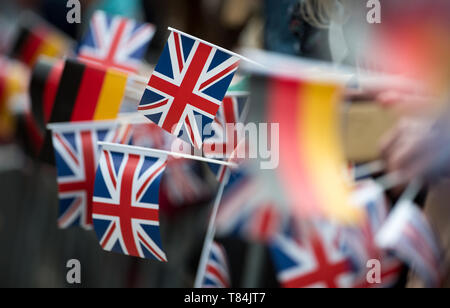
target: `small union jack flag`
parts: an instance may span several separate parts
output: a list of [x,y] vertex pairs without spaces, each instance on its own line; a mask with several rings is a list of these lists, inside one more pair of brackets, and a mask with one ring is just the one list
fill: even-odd
[[[381,186],[371,179],[357,181],[353,195],[353,199],[358,206],[362,208],[364,217],[361,223],[356,225],[342,226],[341,231],[341,249],[348,255],[352,262],[354,268],[358,274],[354,287],[357,288],[383,288],[393,286],[398,280],[402,267],[402,263],[396,258],[377,247],[374,240],[375,234],[379,231],[386,219],[388,214],[388,204]],[[376,283],[372,283],[367,280],[367,266],[368,260],[379,260],[381,265],[380,276],[380,281]]]
[[139,24],[133,20],[117,16],[108,16],[102,11],[96,11],[91,20],[89,30],[79,48],[79,59],[85,61],[120,70],[133,73],[137,71],[146,51],[148,45],[155,33],[155,26],[145,23]]
[[230,280],[228,263],[224,247],[216,242],[212,242],[211,249],[208,261],[206,267],[205,275],[202,288],[230,288]]
[[444,257],[443,249],[437,236],[434,230],[421,210],[412,201],[403,201],[396,205],[384,224],[376,235],[375,242],[380,248],[388,250],[400,259],[407,263],[429,288],[441,286],[442,281],[442,273],[444,269],[443,263]]
[[277,277],[283,287],[290,288],[319,287],[339,288],[344,287],[351,287],[354,280],[351,264],[347,256],[340,251],[337,240],[339,232],[331,224],[325,223],[317,227],[309,238],[301,243],[291,234],[280,234],[276,236],[271,245],[271,251],[273,260],[277,270]]
[[213,135],[209,138],[204,139],[203,148],[205,157],[220,159],[225,159],[231,157],[243,137],[243,129],[238,127],[238,125],[243,125],[246,117],[248,108],[247,107],[248,93],[243,93],[237,94],[227,93],[221,105],[212,125]]
[[158,206],[160,180],[166,165],[166,155],[162,154],[149,155],[148,153],[139,152],[136,147],[108,144],[104,144],[95,180],[93,203],[93,215],[94,227],[101,246],[105,250],[142,258],[147,258],[167,262],[166,256],[162,248],[159,226],[159,204]]
[[131,131],[129,125],[121,127],[112,122],[106,122],[102,123],[66,123],[56,124],[52,126],[52,138],[54,147],[55,159],[57,170],[57,177],[59,197],[59,203],[58,226],[61,228],[67,228],[73,226],[80,226],[86,229],[92,229],[92,198],[94,186],[95,171],[96,171],[99,153],[99,149],[97,145],[97,141],[105,141],[121,143],[128,143],[131,138]]
[[217,112],[239,64],[239,57],[203,41],[173,30],[151,77],[142,98],[138,109],[152,121],[167,131],[189,142],[196,147],[200,149],[206,136],[203,132],[205,127],[212,122]]

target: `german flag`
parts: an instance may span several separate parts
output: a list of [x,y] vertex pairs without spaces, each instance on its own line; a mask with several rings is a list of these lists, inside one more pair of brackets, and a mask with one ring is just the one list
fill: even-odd
[[[69,59],[65,61],[49,118],[48,123],[63,122],[73,122],[103,120],[111,120],[117,117],[125,92],[127,80],[127,75],[114,69],[102,67],[95,65],[82,63],[74,59]],[[51,140],[51,134],[47,132],[41,152],[40,157],[43,161],[53,164],[53,148]],[[52,95],[52,90],[50,87],[48,97],[44,98],[44,103],[48,99],[48,105],[51,105]],[[44,115],[47,114],[45,110]]]
[[25,25],[21,25],[17,33],[15,42],[12,49],[11,48],[9,56],[20,61],[30,67],[33,67],[40,55],[43,55],[51,57],[61,57],[70,51],[70,43],[63,35],[50,28],[42,24],[34,26]]
[[65,62],[64,67],[56,94],[49,122],[69,122],[116,119],[121,103],[125,94],[125,90],[127,81],[127,75],[116,70],[82,63],[74,59],[70,59]]
[[280,186],[294,213],[298,218],[321,218],[330,219],[345,223],[354,223],[360,220],[360,212],[350,201],[351,186],[344,177],[346,162],[340,143],[340,124],[339,110],[342,90],[340,85],[326,82],[275,76],[257,76],[252,78],[252,94],[256,93],[254,99],[266,105],[266,118],[269,123],[279,124],[279,164],[275,171],[276,176],[280,181]]
[[44,132],[46,125],[50,119],[56,95],[64,66],[64,61],[41,56],[33,69],[29,89],[31,100],[31,108],[33,116],[41,131]]

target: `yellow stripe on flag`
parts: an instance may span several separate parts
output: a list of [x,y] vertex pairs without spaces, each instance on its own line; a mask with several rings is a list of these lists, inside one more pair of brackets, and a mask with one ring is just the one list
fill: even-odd
[[109,69],[106,74],[101,91],[95,112],[94,116],[94,120],[102,120],[115,119],[119,111],[125,92],[126,85],[127,79],[127,75],[116,70]]
[[298,142],[303,144],[302,151],[305,155],[305,159],[309,167],[309,177],[316,189],[316,195],[325,216],[336,219],[341,222],[355,222],[359,220],[359,212],[356,207],[350,204],[350,187],[345,181],[343,175],[343,168],[346,164],[339,142],[339,112],[338,112],[341,87],[334,85],[315,83],[309,83],[304,85],[303,89],[299,90],[299,100],[302,107],[298,109],[298,119],[302,119],[297,124],[298,135],[304,138]]
[[56,58],[62,56],[66,52],[68,48],[66,42],[60,36],[51,34],[46,37],[36,53],[33,58],[31,63],[36,63],[38,57],[42,55],[44,55],[52,58]]

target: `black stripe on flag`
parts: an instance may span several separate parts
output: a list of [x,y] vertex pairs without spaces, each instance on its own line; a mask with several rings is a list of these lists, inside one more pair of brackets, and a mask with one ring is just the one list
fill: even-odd
[[54,64],[51,60],[44,57],[45,58],[40,58],[34,67],[31,79],[30,86],[30,90],[31,104],[32,114],[34,118],[42,132],[45,131],[45,120],[43,106],[44,108],[44,95],[49,76],[52,70]]
[[54,105],[50,119],[50,123],[59,122],[70,122],[74,106],[76,102],[79,90],[84,73],[85,69],[85,65],[76,61],[77,60],[67,59],[65,65],[64,70],[63,70],[60,82],[55,99]]
[[9,52],[9,56],[13,58],[19,59],[21,58],[23,49],[26,42],[31,33],[30,32],[29,30],[22,26],[17,30],[16,36],[13,47],[11,48]]

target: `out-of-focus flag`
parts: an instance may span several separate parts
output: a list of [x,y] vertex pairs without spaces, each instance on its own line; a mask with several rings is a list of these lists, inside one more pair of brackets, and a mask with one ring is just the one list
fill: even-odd
[[13,111],[17,107],[13,105],[16,97],[23,97],[26,92],[27,82],[28,77],[27,70],[18,62],[0,56],[0,141],[9,141],[13,136],[16,123]]
[[425,216],[418,207],[409,201],[403,201],[397,205],[389,216],[386,222],[378,232],[375,239],[376,243],[380,248],[388,250],[395,254],[399,258],[409,265],[411,269],[419,275],[427,287],[439,287],[441,283],[441,275],[443,267],[443,252],[440,243]]
[[146,23],[138,23],[133,20],[118,16],[108,16],[104,11],[96,11],[91,20],[89,29],[80,46],[78,56],[80,60],[131,73],[137,72],[142,59],[144,56],[148,45],[154,35],[156,29],[153,25]]
[[226,253],[224,247],[216,242],[212,242],[209,258],[206,267],[205,275],[204,280],[202,286],[204,288],[230,288],[230,275],[228,263]]
[[155,123],[167,131],[189,142],[200,149],[205,138],[204,128],[212,122],[217,113],[223,99],[239,64],[239,57],[221,48],[176,30],[171,29],[171,34],[152,75],[139,105],[138,110]]
[[218,211],[216,223],[217,233],[220,236],[235,236],[246,240],[257,241],[268,241],[278,232],[282,224],[283,214],[280,208],[275,204],[271,200],[267,195],[263,193],[261,183],[255,176],[251,176],[248,171],[243,170],[236,171],[231,174],[225,187],[223,197]]
[[[204,157],[219,159],[228,159],[232,156],[243,136],[243,124],[244,126],[248,108],[247,102],[248,100],[248,93],[243,92],[239,93],[228,92],[223,101],[215,118],[211,126],[213,133],[212,137],[204,139],[203,148]],[[237,126],[241,124],[241,128]]]
[[261,122],[268,121],[271,125],[279,125],[279,136],[273,136],[270,140],[279,140],[279,149],[274,144],[272,150],[273,155],[278,155],[279,164],[271,170],[262,170],[261,174],[270,184],[273,188],[274,196],[281,204],[287,204],[293,208],[293,214],[300,218],[323,218],[344,222],[356,222],[360,217],[360,210],[350,204],[351,186],[342,174],[346,164],[339,140],[339,108],[341,100],[341,85],[329,78],[311,78],[315,75],[313,70],[310,78],[303,72],[301,67],[290,75],[280,75],[284,72],[271,72],[272,68],[281,70],[287,68],[294,71],[296,62],[285,64],[285,58],[280,56],[279,62],[271,63],[262,59],[257,59],[262,63],[270,67],[264,74],[256,75],[251,79],[252,102],[259,102],[250,106],[250,113],[252,120]]
[[[357,273],[354,287],[359,288],[370,288],[374,287],[378,288],[391,287],[397,282],[403,266],[399,259],[383,250],[378,247],[375,243],[375,235],[380,229],[384,223],[388,215],[388,205],[385,197],[383,188],[378,184],[372,180],[364,180],[356,183],[352,196],[355,200],[355,204],[362,208],[363,216],[363,221],[359,224],[342,226],[341,231],[341,246],[343,251],[348,255],[352,262]],[[367,282],[367,264],[369,260],[377,260],[381,263],[380,282],[374,283]]]
[[45,131],[45,126],[49,122],[62,73],[64,66],[64,61],[45,57],[40,57],[34,67],[32,72],[29,90],[31,101],[31,106],[32,114],[42,133]]
[[96,142],[102,141],[128,144],[131,138],[131,134],[130,125],[120,125],[115,122],[102,122],[59,123],[51,126],[57,174],[59,201],[58,226],[63,229],[74,226],[80,226],[86,229],[92,229],[92,201],[94,188],[95,174],[97,167],[100,150]]
[[104,144],[102,150],[99,165],[96,175],[93,202],[93,216],[94,228],[101,246],[105,250],[142,258],[147,258],[166,262],[167,258],[162,248],[161,238],[159,228],[159,207],[158,203],[160,180],[166,165],[167,155],[145,151],[136,147],[113,144]]
[[180,207],[180,206],[191,205],[207,200],[211,195],[211,187],[206,183],[201,173],[201,165],[199,165],[195,162],[191,160],[180,158],[175,158],[173,159],[169,159],[166,170],[162,188],[168,199],[172,205]]
[[43,55],[56,58],[61,57],[70,53],[72,48],[72,40],[51,26],[34,14],[27,11],[25,14],[21,16],[16,30],[14,42],[9,52],[10,56],[17,59],[30,67],[33,67],[39,56]]
[[291,229],[282,234],[277,235],[272,242],[270,247],[273,261],[277,271],[277,278],[282,286],[288,288],[320,287],[339,288],[346,288],[351,287],[354,279],[354,275],[350,260],[339,248],[338,241],[339,233],[335,226],[325,222],[312,230],[308,237],[300,241]]

